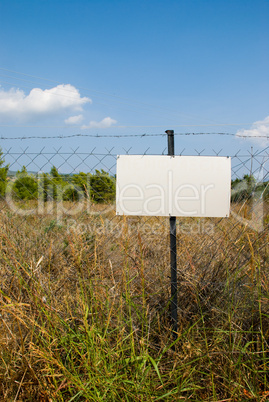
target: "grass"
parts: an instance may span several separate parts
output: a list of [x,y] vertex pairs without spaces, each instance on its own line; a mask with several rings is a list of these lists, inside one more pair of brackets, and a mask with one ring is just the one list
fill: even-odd
[[0,300],[0,400],[7,401],[192,401],[265,401],[269,399],[269,270],[268,227],[258,234],[234,219],[178,220],[178,278],[179,282],[178,303],[178,338],[174,343],[171,334],[169,305],[170,275],[168,220],[164,218],[116,218],[112,207],[95,206],[91,214],[85,212],[72,216],[63,215],[58,222],[54,214],[20,216],[3,204],[0,209],[0,271],[1,275]]

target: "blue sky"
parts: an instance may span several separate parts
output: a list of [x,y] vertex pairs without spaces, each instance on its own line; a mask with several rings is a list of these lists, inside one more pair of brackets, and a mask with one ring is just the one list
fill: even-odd
[[[176,133],[193,132],[223,132],[253,135],[269,135],[269,0],[176,0],[133,1],[83,0],[23,0],[0,0],[0,137],[73,135],[78,133],[106,135],[123,134],[163,133],[167,129],[174,129]],[[152,153],[161,153],[166,145],[166,137],[142,137],[144,138],[106,139],[84,138],[16,141],[12,140],[1,140],[2,149],[19,149],[27,146],[36,151],[44,147],[79,147],[85,150],[96,147],[100,150],[114,146],[118,153],[121,148],[132,148],[135,153],[143,153],[149,146]],[[261,149],[269,145],[269,140],[256,138],[245,140],[237,138],[212,136],[176,137],[176,152],[180,153],[182,149],[221,149],[230,154],[239,149]]]

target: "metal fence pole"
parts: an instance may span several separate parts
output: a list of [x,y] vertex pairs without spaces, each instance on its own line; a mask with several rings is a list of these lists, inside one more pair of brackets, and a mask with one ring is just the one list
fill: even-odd
[[[171,272],[171,312],[172,332],[173,340],[177,339],[178,322],[177,311],[177,258],[176,235],[176,217],[170,216],[170,250]],[[168,156],[175,156],[174,147],[174,130],[166,130],[168,138]]]

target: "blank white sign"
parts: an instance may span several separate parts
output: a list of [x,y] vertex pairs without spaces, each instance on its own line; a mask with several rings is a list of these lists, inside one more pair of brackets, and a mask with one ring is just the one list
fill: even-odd
[[164,216],[209,217],[229,217],[230,206],[231,172],[231,159],[227,157],[183,156],[127,155],[119,155],[117,160],[116,214],[121,215]]

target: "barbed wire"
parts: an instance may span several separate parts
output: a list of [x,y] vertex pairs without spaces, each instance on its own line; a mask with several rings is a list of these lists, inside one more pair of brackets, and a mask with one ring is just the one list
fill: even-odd
[[[161,136],[163,137],[167,135],[166,133],[158,133],[152,134],[148,133],[138,134],[114,134],[108,135],[98,134],[84,134],[79,133],[75,134],[67,135],[45,136],[28,136],[12,137],[8,137],[0,136],[0,140],[19,140],[42,139],[64,139],[78,137],[102,138],[121,138],[138,137],[142,138],[143,137],[156,137]],[[269,140],[269,135],[263,136],[265,135],[239,135],[235,133],[217,132],[197,132],[199,133],[191,132],[187,132],[183,133],[174,133],[174,135],[179,136],[198,136],[213,135],[226,136],[230,136],[238,138],[263,138]]]

